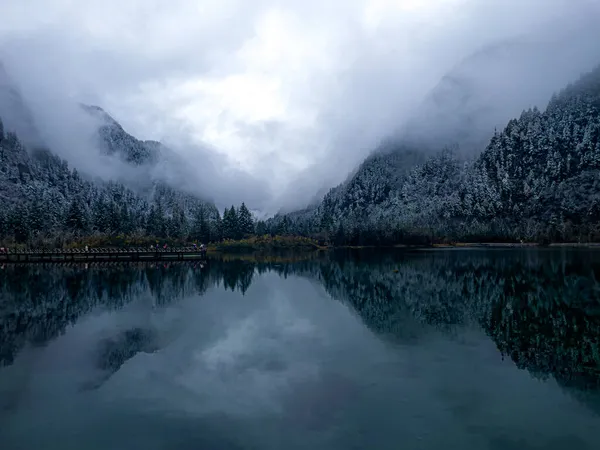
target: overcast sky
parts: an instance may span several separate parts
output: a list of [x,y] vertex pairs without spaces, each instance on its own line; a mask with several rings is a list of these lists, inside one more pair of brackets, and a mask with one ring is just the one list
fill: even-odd
[[[385,137],[401,126],[443,76],[465,58],[487,45],[525,36],[577,33],[582,28],[594,29],[600,16],[599,0],[171,0],[0,0],[0,57],[28,97],[44,94],[48,104],[60,98],[101,105],[135,137],[168,141],[193,164],[200,165],[201,158],[209,158],[218,173],[212,181],[219,203],[244,200],[259,209],[272,211],[284,205],[304,203],[320,188],[340,182]],[[588,67],[567,68],[558,54],[555,70],[569,77]],[[590,68],[600,62],[600,50],[597,61],[588,56]]]

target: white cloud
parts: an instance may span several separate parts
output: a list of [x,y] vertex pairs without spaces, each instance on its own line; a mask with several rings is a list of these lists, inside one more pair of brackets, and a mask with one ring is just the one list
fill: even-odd
[[278,208],[292,199],[301,205],[320,187],[338,182],[384,137],[399,128],[443,75],[460,61],[485,45],[545,30],[580,26],[583,20],[599,10],[597,0],[334,0],[330,1],[240,0],[85,0],[0,0],[0,54],[30,97],[46,92],[48,100],[61,96],[102,105],[133,134],[144,139],[165,139],[187,143],[180,151],[192,161],[197,153],[192,144],[215,151],[222,171],[241,171],[269,189],[249,194],[250,185],[240,185],[236,191],[215,186],[216,191],[228,192],[222,202],[255,198],[259,208]]

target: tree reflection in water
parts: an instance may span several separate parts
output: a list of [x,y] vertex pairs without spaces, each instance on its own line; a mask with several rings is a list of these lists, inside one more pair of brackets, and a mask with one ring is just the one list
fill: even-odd
[[[94,309],[119,309],[141,296],[149,295],[158,308],[188,296],[202,294],[212,286],[245,293],[256,276],[271,271],[283,276],[296,275],[318,281],[334,299],[350,305],[370,329],[391,342],[412,343],[431,327],[449,334],[465,326],[480,326],[495,343],[501,355],[510,357],[518,367],[543,380],[551,377],[573,396],[596,412],[600,414],[600,288],[600,254],[590,251],[513,250],[481,251],[451,251],[410,252],[355,251],[333,252],[303,257],[214,259],[203,265],[196,263],[85,265],[6,265],[0,272],[0,364],[9,366],[25,345],[39,346],[60,335],[67,327]],[[159,348],[152,330],[133,327],[101,342],[97,351],[97,366],[109,376],[137,352],[153,352]]]

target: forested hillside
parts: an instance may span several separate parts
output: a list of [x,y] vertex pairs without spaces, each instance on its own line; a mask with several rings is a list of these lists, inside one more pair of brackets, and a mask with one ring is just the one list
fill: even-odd
[[[75,147],[62,154],[63,148],[48,148],[41,133],[37,129],[33,114],[15,82],[9,77],[0,64],[0,246],[18,243],[52,246],[91,237],[106,241],[119,237],[121,241],[142,241],[152,238],[178,240],[198,240],[221,239],[221,218],[215,205],[184,184],[186,166],[174,152],[159,142],[139,140],[125,131],[118,122],[98,106],[79,105],[84,116],[76,131],[90,140],[72,140],[83,148]],[[111,174],[110,180],[96,178],[90,173],[80,173],[57,155],[91,152],[110,157],[118,173]],[[100,165],[107,161],[90,154]]]
[[[92,237],[107,241],[114,237],[127,238],[132,242],[141,242],[150,239],[167,239],[181,241],[195,240],[202,242],[219,241],[223,239],[238,239],[255,233],[255,224],[251,213],[243,202],[238,208],[233,207],[225,209],[222,219],[217,207],[195,196],[173,188],[160,181],[152,181],[150,190],[133,190],[121,183],[86,179],[47,149],[28,150],[13,132],[5,132],[0,118],[0,217],[0,243],[23,243],[36,246],[60,246],[66,243]],[[262,222],[258,227],[258,232],[267,233],[265,226]],[[127,151],[128,147],[119,146],[116,151]]]
[[126,162],[137,165],[156,163],[160,157],[160,143],[152,141],[142,142],[126,132],[119,123],[101,108],[97,106],[89,105],[81,105],[83,110],[100,121],[96,136],[97,144],[103,153],[110,155],[116,155]]
[[596,241],[600,240],[600,67],[552,97],[544,113],[536,108],[524,111],[518,119],[511,120],[501,132],[496,131],[488,145],[474,160],[460,161],[454,148],[446,148],[405,173],[396,169],[407,166],[406,160],[414,157],[414,153],[405,149],[370,157],[355,175],[341,186],[330,191],[317,209],[301,215],[279,215],[269,222],[270,229],[283,230],[292,234],[310,234],[327,236],[338,244],[378,244],[440,242],[456,240],[471,241]]
[[[599,67],[552,97],[544,112],[536,108],[524,111],[518,119],[512,119],[502,131],[496,131],[485,149],[472,160],[462,160],[455,148],[449,147],[429,156],[415,147],[402,144],[392,145],[368,158],[345,183],[331,190],[318,206],[255,223],[245,204],[227,209],[222,219],[214,205],[159,180],[148,179],[144,186],[93,180],[78,173],[47,149],[26,148],[14,132],[8,132],[0,125],[0,241],[35,245],[61,245],[68,241],[91,236],[105,237],[126,236],[138,238],[213,241],[225,238],[236,239],[256,233],[309,236],[338,245],[378,245],[464,241],[600,241],[600,71]],[[134,168],[152,167],[166,149],[159,143],[140,141],[125,132],[120,125],[99,107],[84,107],[105,121],[97,132],[105,153],[118,156]]]
[[453,335],[464,328],[481,329],[489,336],[501,353],[535,378],[553,377],[565,391],[596,411],[600,411],[594,398],[600,386],[598,340],[600,336],[598,309],[600,294],[589,276],[589,270],[598,270],[598,254],[588,254],[584,263],[579,255],[569,255],[558,265],[540,253],[471,252],[467,255],[455,252],[408,254],[379,251],[372,252],[327,252],[296,261],[284,260],[212,260],[202,269],[191,263],[143,264],[125,264],[110,271],[93,265],[41,269],[36,265],[14,266],[0,273],[0,366],[12,363],[17,353],[27,344],[41,345],[63,332],[66,327],[94,308],[114,309],[122,307],[145,293],[153,297],[157,306],[167,305],[188,296],[201,295],[211,286],[220,285],[227,289],[246,292],[258,274],[272,271],[284,276],[296,275],[319,282],[332,298],[347,305],[368,328],[383,339],[410,347],[432,331]]
[[154,182],[150,193],[143,196],[120,183],[87,180],[62,160],[48,150],[42,149],[28,151],[13,132],[5,132],[0,118],[0,214],[0,238],[3,242],[28,243],[34,245],[60,245],[67,241],[87,236],[108,236],[125,235],[141,237],[148,236],[160,238],[183,239],[191,238],[208,240],[212,236],[220,236],[220,216],[214,205],[205,202],[192,195],[176,190],[161,182]]

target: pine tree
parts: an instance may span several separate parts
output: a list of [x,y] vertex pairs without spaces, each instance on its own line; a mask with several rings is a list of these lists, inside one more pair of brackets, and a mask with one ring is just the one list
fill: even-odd
[[194,214],[192,227],[191,234],[192,239],[198,241],[202,243],[210,242],[211,238],[211,233],[208,221],[206,215],[204,207],[200,205],[196,210]]
[[210,233],[212,241],[220,242],[223,238],[223,222],[220,214],[218,210],[217,210],[213,220],[210,223]]
[[27,242],[29,238],[31,233],[30,224],[30,212],[27,204],[20,204],[12,211],[12,217],[9,218],[9,229],[12,229],[12,233],[16,241],[21,242]]
[[80,198],[76,197],[72,202],[68,210],[65,223],[68,229],[75,232],[82,232],[86,231],[88,226],[88,222],[85,209]]
[[288,215],[284,216],[282,221],[279,224],[276,234],[281,235],[287,235],[289,232],[290,225],[290,221],[287,216]]
[[236,211],[234,205],[229,209],[225,209],[223,217],[223,239],[238,239],[240,235],[239,230],[239,223]]
[[161,201],[158,201],[152,205],[148,216],[146,229],[149,235],[155,237],[166,237],[166,220],[164,216],[164,212]]
[[37,197],[33,202],[30,209],[30,216],[29,218],[30,224],[31,231],[38,232],[48,228],[49,221],[47,217],[48,212],[46,207],[42,201]]
[[0,230],[4,230],[0,233],[0,240],[3,238],[9,226],[8,219],[8,210],[4,209],[0,209]]
[[121,227],[120,232],[123,234],[128,235],[132,233],[136,227],[136,223],[134,221],[134,217],[130,212],[130,208],[127,202],[125,202],[121,205],[120,212],[120,217]]
[[265,222],[261,220],[259,220],[256,224],[256,229],[255,231],[257,236],[263,236],[267,234],[268,232],[267,226]]
[[185,214],[183,207],[178,207],[177,215],[176,215],[179,228],[179,235],[181,239],[186,239],[188,235],[189,229],[189,225],[187,217]]
[[254,234],[254,225],[251,213],[243,202],[242,203],[237,214],[238,224],[238,230],[242,237],[245,236]]
[[169,236],[180,239],[184,239],[187,235],[187,220],[184,213],[183,208],[179,205],[175,205],[173,209],[172,217],[168,220]]
[[122,224],[121,220],[122,218],[120,208],[114,200],[109,202],[108,207],[108,217],[109,229],[112,234],[117,234],[121,233],[122,229]]
[[146,222],[146,233],[151,236],[159,236],[157,231],[159,228],[157,210],[156,206],[153,204],[150,208]]
[[341,246],[345,244],[346,238],[343,226],[340,222],[340,224],[337,229],[333,239],[334,245],[339,246]]

